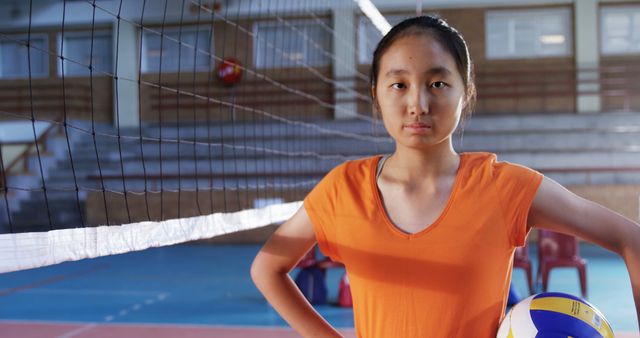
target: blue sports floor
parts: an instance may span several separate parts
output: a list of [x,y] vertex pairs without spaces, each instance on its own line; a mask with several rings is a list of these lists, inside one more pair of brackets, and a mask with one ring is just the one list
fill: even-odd
[[[286,336],[277,327],[286,327],[285,323],[263,299],[251,282],[248,271],[252,258],[259,249],[259,245],[223,245],[185,244],[75,262],[70,262],[48,267],[0,275],[0,337],[99,337],[108,335],[97,331],[100,326],[119,325],[118,327],[153,326],[188,328],[238,328],[266,330],[280,337]],[[582,245],[582,256],[588,259],[588,272],[589,301],[601,310],[617,333],[632,333],[627,337],[639,337],[629,278],[622,260],[615,255],[590,245]],[[579,295],[579,284],[576,270],[560,269],[552,271],[549,289]],[[330,305],[318,307],[319,311],[336,327],[353,328],[352,310]],[[329,297],[333,302],[337,298],[339,278],[343,272],[331,269],[328,276]],[[522,295],[527,293],[523,270],[515,270],[513,279],[516,290]],[[233,337],[253,336],[247,333],[226,334],[221,331],[210,331],[208,336]],[[182,338],[201,336],[195,334],[179,333]],[[36,334],[29,329],[39,326]],[[263,332],[255,337],[268,337]],[[63,324],[72,325],[63,330]],[[128,336],[144,336],[132,333]]]

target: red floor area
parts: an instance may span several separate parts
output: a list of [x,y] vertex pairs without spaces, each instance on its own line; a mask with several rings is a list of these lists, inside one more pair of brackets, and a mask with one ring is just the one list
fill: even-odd
[[[107,337],[130,338],[210,338],[214,337],[235,338],[296,338],[300,336],[291,329],[266,327],[262,328],[214,327],[199,326],[154,325],[102,324],[93,323],[83,324],[70,324],[35,322],[0,322],[0,331],[3,338],[102,338]],[[615,338],[640,338],[640,334],[626,333],[617,333]],[[355,332],[350,328],[341,330],[345,338],[355,338]]]
[[[107,337],[130,338],[209,338],[213,337],[236,338],[292,338],[300,336],[290,329],[284,328],[253,328],[192,326],[158,325],[100,324],[95,323],[79,324],[70,324],[35,322],[0,322],[0,333],[3,338],[103,338]],[[341,330],[346,338],[356,337],[353,330]]]

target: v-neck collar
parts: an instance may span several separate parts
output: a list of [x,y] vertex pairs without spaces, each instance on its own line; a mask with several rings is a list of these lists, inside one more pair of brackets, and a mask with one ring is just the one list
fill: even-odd
[[409,233],[402,230],[391,220],[382,201],[381,193],[377,184],[377,172],[378,166],[384,155],[379,156],[371,162],[373,162],[370,169],[371,185],[378,211],[385,223],[395,235],[399,236],[406,239],[411,239],[423,236],[439,225],[446,216],[455,199],[455,196],[461,184],[463,174],[465,170],[465,161],[467,157],[467,153],[461,153],[457,171],[453,186],[445,206],[441,213],[435,221],[416,233]]

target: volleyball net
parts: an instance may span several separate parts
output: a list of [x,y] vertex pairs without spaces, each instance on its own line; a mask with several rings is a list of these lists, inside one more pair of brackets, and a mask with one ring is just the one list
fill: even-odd
[[386,21],[368,1],[296,0],[237,0],[31,1],[0,5],[8,17],[0,26],[0,116],[1,168],[0,191],[0,273],[208,238],[282,222],[301,206],[301,199],[332,168],[342,161],[391,150],[393,146],[380,125],[371,116],[367,63]]

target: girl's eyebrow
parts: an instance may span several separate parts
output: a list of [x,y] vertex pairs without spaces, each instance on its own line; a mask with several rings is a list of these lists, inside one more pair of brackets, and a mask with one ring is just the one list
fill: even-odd
[[[429,69],[424,72],[425,75],[440,75],[444,76],[451,75],[452,73],[448,68],[440,66],[441,67],[434,67]],[[384,77],[386,78],[396,76],[409,74],[409,70],[398,68],[394,68],[396,69],[392,69],[385,73]]]

